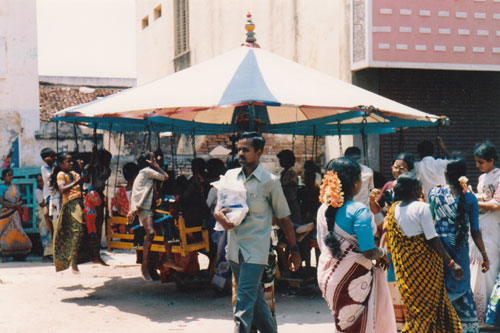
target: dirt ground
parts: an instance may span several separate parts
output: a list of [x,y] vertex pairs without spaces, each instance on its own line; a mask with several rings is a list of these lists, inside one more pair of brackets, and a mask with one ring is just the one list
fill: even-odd
[[[187,292],[178,291],[173,283],[145,282],[139,278],[139,267],[135,263],[134,253],[118,252],[104,252],[103,256],[111,267],[106,267],[90,264],[80,265],[81,275],[74,275],[68,270],[57,274],[52,264],[41,262],[41,257],[29,256],[26,262],[14,262],[0,263],[0,332],[175,332],[232,332],[233,326],[231,308],[231,300],[229,296],[220,296],[213,290],[209,288]],[[309,296],[298,296],[286,294],[277,294],[277,315],[279,332],[328,332],[333,330],[333,319],[324,300],[319,295]],[[206,257],[200,255],[201,266],[206,266]]]

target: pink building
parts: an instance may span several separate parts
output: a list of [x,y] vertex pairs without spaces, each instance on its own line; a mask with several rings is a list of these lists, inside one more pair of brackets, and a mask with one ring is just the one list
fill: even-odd
[[380,137],[380,170],[390,177],[389,167],[393,156],[400,150],[416,152],[416,145],[423,139],[434,140],[439,131],[450,150],[459,151],[468,160],[470,178],[476,180],[478,174],[473,162],[472,152],[475,144],[488,139],[500,147],[500,93],[500,0],[352,0],[351,63],[354,83],[393,99],[428,112],[447,115],[450,119],[449,128],[404,130],[405,135],[385,135]]

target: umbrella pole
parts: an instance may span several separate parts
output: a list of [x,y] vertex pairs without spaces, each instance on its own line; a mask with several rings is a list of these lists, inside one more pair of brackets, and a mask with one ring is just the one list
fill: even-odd
[[97,149],[98,142],[97,144],[97,123],[94,123],[93,136],[94,145]]
[[307,137],[308,136],[304,135],[304,157],[306,161],[307,159]]
[[147,127],[148,131],[148,148],[149,152],[152,152],[152,134],[150,125],[148,123]]
[[120,132],[119,135],[119,142],[118,149],[117,162],[116,166],[115,175],[114,190],[116,191],[118,176],[120,160],[121,142],[122,142],[123,132]]
[[[103,198],[104,210],[104,221],[105,233],[109,232],[108,227],[109,229],[109,225],[108,222],[110,214],[109,213],[109,207],[108,203],[109,195],[109,176],[106,180],[105,188],[106,188],[105,198]],[[112,126],[112,122],[110,122],[109,129],[108,148],[108,152],[111,153],[111,146]],[[101,240],[99,239],[98,241],[100,245]],[[104,147],[104,141],[103,143],[103,149]],[[115,187],[116,185],[116,179],[115,181]],[[120,146],[121,146],[121,140],[120,142]],[[119,147],[119,151],[120,149],[121,147]]]
[[341,123],[339,119],[337,122],[338,139],[339,147],[339,151],[341,158],[343,155],[342,138],[341,127]]
[[56,128],[56,153],[59,154],[59,121],[57,121],[55,122]]
[[77,126],[75,121],[73,124],[74,125],[73,128],[74,132],[75,146],[75,152],[79,153],[79,149],[77,133],[77,128],[76,128]]
[[254,131],[255,129],[255,109],[252,103],[250,102],[248,103],[249,119],[249,129],[250,131]]
[[193,128],[193,132],[191,136],[191,141],[193,152],[193,158],[197,158],[196,149],[196,140],[195,142],[196,135],[195,128]]
[[173,127],[172,129],[170,142],[171,148],[171,156],[172,168],[174,176],[174,180],[176,176],[176,146],[175,148],[176,141],[175,134],[173,131]]
[[366,112],[363,117],[361,129],[362,144],[363,148],[364,161],[365,165],[369,166],[368,155],[368,148],[367,137],[365,127],[367,123],[366,114]]

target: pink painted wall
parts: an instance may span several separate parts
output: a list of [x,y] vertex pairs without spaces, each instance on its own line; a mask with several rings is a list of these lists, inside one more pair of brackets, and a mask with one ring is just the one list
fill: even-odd
[[[372,0],[372,25],[371,29],[373,57],[373,62],[401,62],[488,65],[500,66],[500,0]],[[439,16],[439,12],[448,12],[448,16]],[[401,27],[407,30],[411,28],[411,32],[400,32]],[[420,47],[425,46],[426,50],[416,50]]]

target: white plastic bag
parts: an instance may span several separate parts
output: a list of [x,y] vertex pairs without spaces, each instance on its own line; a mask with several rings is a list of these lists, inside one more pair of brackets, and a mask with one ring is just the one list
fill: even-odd
[[[243,183],[236,181],[232,181],[221,175],[221,178],[216,182],[211,183],[217,190],[217,209],[230,209],[230,211],[226,213],[226,216],[230,222],[236,226],[242,223],[248,212],[249,208],[247,204],[247,193]],[[222,231],[225,229],[217,222],[213,230]]]

